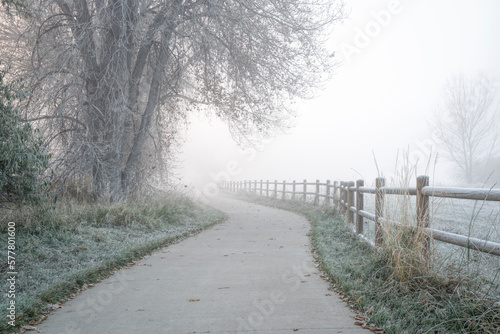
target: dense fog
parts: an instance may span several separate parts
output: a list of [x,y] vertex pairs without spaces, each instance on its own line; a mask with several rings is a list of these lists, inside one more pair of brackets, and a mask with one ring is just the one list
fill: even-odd
[[472,184],[464,182],[447,156],[446,150],[432,130],[433,116],[443,112],[445,86],[453,76],[475,77],[481,72],[494,89],[492,107],[498,115],[500,83],[500,47],[498,40],[500,29],[500,3],[493,0],[469,1],[387,1],[352,1],[346,1],[348,17],[332,31],[329,46],[339,63],[334,75],[314,99],[299,102],[295,106],[297,113],[292,127],[265,140],[255,143],[255,147],[239,146],[233,141],[226,125],[220,121],[200,113],[191,117],[179,158],[178,183],[187,189],[202,188],[218,179],[245,180],[348,180],[365,179],[367,184],[372,184],[378,175],[391,179],[402,170],[429,175],[433,184],[481,186],[483,181],[490,185],[500,181],[494,164],[490,164],[491,177],[478,176]]

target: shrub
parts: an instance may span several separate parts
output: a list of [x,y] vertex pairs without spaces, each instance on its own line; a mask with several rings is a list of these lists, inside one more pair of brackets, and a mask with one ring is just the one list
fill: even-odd
[[5,72],[0,70],[0,205],[3,206],[10,204],[20,205],[24,203],[38,204],[43,196],[45,183],[42,177],[43,173],[47,169],[49,156],[44,152],[41,138],[37,135],[37,131],[32,129],[30,123],[20,121],[19,111],[15,108],[14,102],[21,99],[20,91],[15,89],[12,84],[5,84]]

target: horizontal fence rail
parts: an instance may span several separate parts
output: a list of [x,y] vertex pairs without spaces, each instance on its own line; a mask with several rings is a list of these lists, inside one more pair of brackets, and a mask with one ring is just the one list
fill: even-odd
[[[383,242],[382,223],[389,222],[397,225],[401,223],[390,221],[384,217],[385,195],[399,195],[416,196],[416,225],[413,229],[422,231],[425,237],[421,240],[425,244],[424,251],[429,254],[430,240],[431,239],[495,255],[500,257],[500,243],[434,229],[430,227],[429,197],[438,197],[458,199],[490,201],[500,201],[500,189],[465,188],[451,187],[430,187],[428,176],[417,176],[416,187],[386,187],[384,178],[376,178],[374,187],[364,187],[364,180],[350,181],[343,181],[309,182],[305,180],[298,182],[282,182],[265,180],[243,181],[226,181],[219,184],[221,190],[232,193],[242,192],[286,200],[287,199],[313,203],[317,206],[321,201],[327,205],[331,205],[341,213],[345,215],[348,223],[353,224],[356,232],[363,240],[368,240],[363,233],[364,219],[375,222],[375,233],[373,245],[380,246]],[[364,194],[375,194],[375,212],[366,211],[364,205]]]

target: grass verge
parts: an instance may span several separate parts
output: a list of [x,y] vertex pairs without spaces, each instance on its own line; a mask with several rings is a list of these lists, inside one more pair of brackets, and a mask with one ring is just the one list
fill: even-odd
[[306,217],[312,224],[310,235],[316,258],[325,274],[333,285],[333,290],[337,291],[356,310],[361,314],[361,325],[367,328],[382,328],[385,333],[500,333],[500,308],[494,308],[494,300],[486,299],[472,288],[473,283],[481,283],[469,281],[459,285],[453,278],[436,275],[432,277],[414,277],[411,282],[397,280],[392,261],[394,254],[383,249],[376,252],[372,247],[357,238],[350,227],[345,224],[343,218],[335,213],[331,207],[324,207],[251,195],[239,195],[238,198],[265,205],[296,212]]
[[[157,249],[189,236],[224,220],[225,215],[217,210],[199,205],[184,197],[173,195],[156,201],[125,203],[110,205],[96,205],[68,203],[54,210],[26,211],[5,216],[0,223],[1,229],[0,234],[5,246],[2,252],[7,259],[8,222],[15,222],[15,269],[17,273],[15,283],[15,309],[16,318],[14,327],[8,324],[9,318],[7,308],[11,299],[5,293],[0,304],[0,333],[12,333],[27,325],[37,325],[55,305],[68,299],[87,286],[95,283]],[[10,289],[7,280],[10,269],[4,260],[0,274],[6,292]]]

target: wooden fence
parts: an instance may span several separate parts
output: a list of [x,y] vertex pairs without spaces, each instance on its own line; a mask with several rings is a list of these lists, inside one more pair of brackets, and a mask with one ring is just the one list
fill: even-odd
[[[430,246],[430,238],[440,241],[464,247],[495,255],[500,257],[500,243],[478,239],[468,236],[456,234],[430,228],[429,197],[437,197],[489,201],[500,201],[500,189],[433,187],[429,185],[429,176],[419,176],[416,183],[416,187],[403,188],[385,186],[385,178],[376,178],[375,187],[364,187],[364,180],[350,181],[327,181],[323,184],[318,180],[314,182],[300,182],[256,181],[229,181],[218,184],[221,190],[232,193],[245,192],[263,196],[307,202],[311,200],[317,206],[320,202],[320,198],[326,205],[332,205],[346,217],[349,224],[355,224],[356,234],[366,240],[363,232],[364,218],[375,222],[375,235],[373,244],[379,247],[383,241],[383,236],[381,224],[388,221],[384,216],[385,195],[401,195],[416,196],[416,229],[422,231],[424,236],[422,240],[427,251]],[[364,205],[364,194],[375,194],[375,212],[366,211]],[[400,223],[389,221],[396,224]]]

